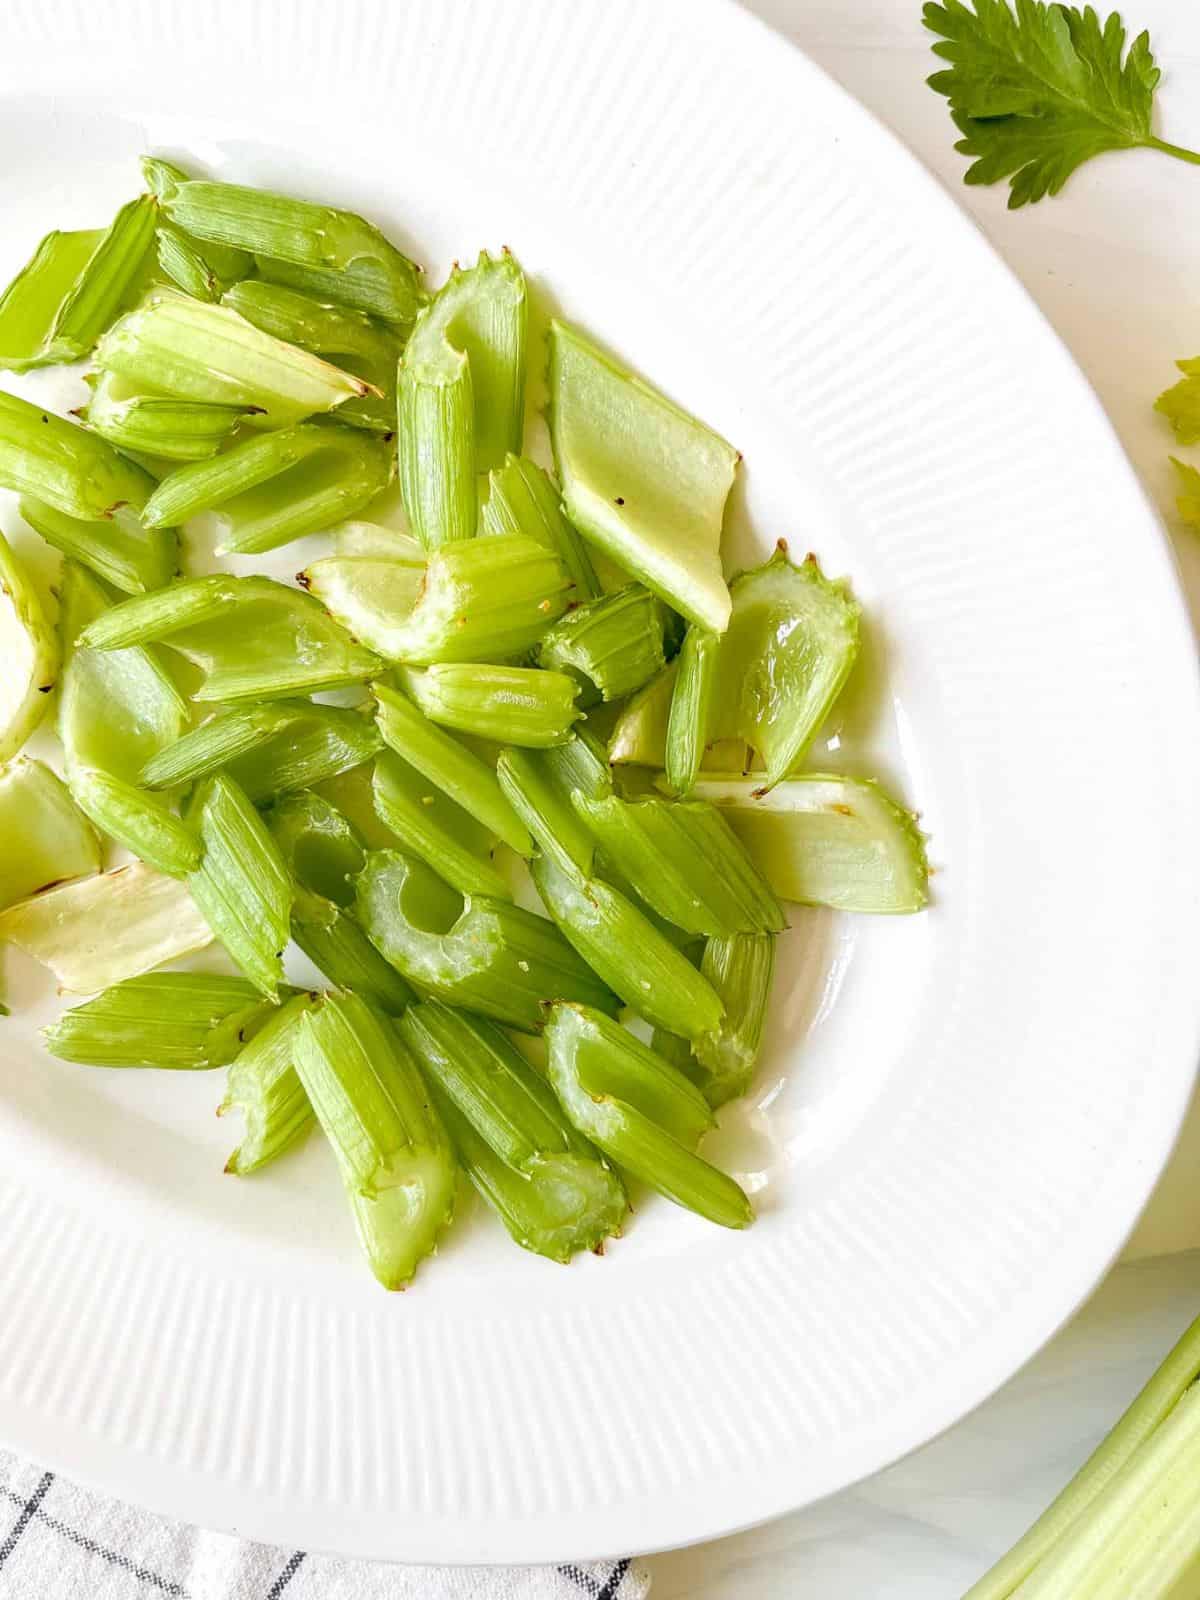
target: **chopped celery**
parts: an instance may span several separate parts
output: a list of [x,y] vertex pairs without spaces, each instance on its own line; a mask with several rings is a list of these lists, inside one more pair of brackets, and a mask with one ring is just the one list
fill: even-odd
[[335,555],[341,558],[364,558],[424,569],[427,557],[424,547],[411,535],[386,526],[366,521],[350,519],[330,529]]
[[707,747],[713,697],[720,649],[720,638],[710,630],[693,623],[688,627],[678,658],[678,670],[671,699],[665,746],[666,779],[676,794],[686,796],[694,786]]
[[663,631],[664,609],[661,602],[641,584],[633,584],[578,607],[559,619],[542,640],[537,656],[541,667],[578,673],[605,701],[624,698],[662,670],[664,663]]
[[618,1233],[629,1208],[620,1179],[567,1119],[548,1086],[498,1028],[433,1000],[408,1010],[401,1031],[435,1089],[447,1125],[469,1178],[520,1246],[564,1263],[581,1250],[599,1250],[605,1238]]
[[479,895],[502,899],[512,898],[507,884],[489,860],[495,838],[477,820],[393,750],[384,750],[376,760],[373,783],[376,808],[382,820],[406,849],[429,864],[450,885],[464,895]]
[[21,757],[0,768],[0,837],[5,847],[0,852],[0,909],[41,892],[57,884],[99,872],[101,862],[99,842],[94,830],[57,776],[41,762]]
[[400,669],[404,688],[430,720],[465,733],[472,733],[507,744],[542,748],[562,743],[571,736],[572,725],[582,713],[576,706],[577,683],[566,674],[538,669],[473,663],[443,663],[418,671],[411,668]]
[[643,765],[661,769],[665,765],[670,713],[680,664],[677,658],[670,662],[635,694],[623,708],[609,740],[609,759],[615,764]]
[[402,559],[376,556],[340,555],[319,558],[297,575],[297,581],[358,640],[385,657],[398,634],[402,633],[426,587],[426,553],[419,547],[419,555],[412,560],[406,551]]
[[843,581],[826,581],[813,555],[798,567],[788,559],[782,544],[765,564],[740,575],[731,586],[733,608],[727,632],[721,643],[721,671],[714,695],[712,726],[714,738],[742,738],[757,752],[766,768],[765,788],[780,782],[803,757],[845,683],[857,656],[860,608]]
[[487,535],[523,534],[538,541],[556,554],[575,586],[575,598],[580,601],[598,597],[601,588],[585,544],[564,513],[559,492],[545,471],[527,457],[508,454],[502,467],[493,468],[489,475],[488,497],[482,508],[480,532]]
[[245,1129],[242,1141],[229,1158],[225,1171],[243,1176],[262,1168],[302,1138],[315,1122],[313,1110],[294,1064],[297,1034],[301,1018],[317,1003],[314,995],[299,993],[275,1012],[229,1064],[226,1093],[217,1114],[223,1115],[234,1108],[243,1114]]
[[194,897],[213,932],[243,973],[269,999],[275,1000],[282,975],[282,955],[288,940],[292,894],[291,881],[275,841],[243,792],[228,776],[218,773],[203,780],[192,797],[189,813],[203,848],[202,860],[188,880]]
[[198,868],[202,851],[187,825],[159,798],[111,773],[92,767],[74,766],[69,769],[71,793],[82,810],[101,831],[162,872],[180,878]]
[[774,972],[776,939],[772,933],[740,933],[727,938],[711,938],[706,942],[700,970],[724,1002],[725,1014],[718,1029],[696,1037],[691,1048],[704,1075],[701,1087],[714,1109],[747,1092],[757,1064]]
[[156,239],[157,263],[162,273],[181,290],[194,298],[210,302],[217,302],[228,289],[253,270],[253,258],[244,252],[207,241],[203,245],[169,223],[159,223]]
[[807,772],[793,777],[765,794],[753,780],[732,776],[701,777],[694,794],[718,807],[780,899],[856,912],[902,913],[919,911],[927,902],[929,871],[925,842],[914,815],[895,803],[875,781]]
[[215,713],[200,726],[184,733],[172,743],[158,750],[141,770],[141,782],[151,789],[164,789],[191,782],[223,767],[239,756],[248,753],[289,729],[299,714],[297,703],[282,701],[259,706],[248,706]]
[[245,407],[140,394],[112,373],[100,372],[93,387],[89,401],[81,415],[88,427],[116,446],[174,461],[198,461],[214,456],[246,411]]
[[142,508],[154,486],[151,477],[97,435],[17,397],[0,391],[0,486],[40,500],[71,517],[87,522],[109,517],[120,507]]
[[145,155],[139,158],[139,165],[148,191],[160,202],[168,200],[180,183],[188,182],[189,174],[177,164],[161,157]]
[[322,426],[317,431],[323,436],[318,450],[268,482],[223,501],[217,517],[221,531],[217,554],[244,554],[264,552],[328,527],[331,523],[364,509],[388,487],[394,473],[395,457],[393,446],[360,430],[342,426]]
[[0,764],[17,754],[44,717],[60,669],[60,652],[56,633],[47,621],[38,594],[5,539],[0,534],[0,660],[5,664],[0,679]]
[[107,519],[81,521],[27,496],[20,501],[21,518],[43,539],[70,559],[81,563],[124,594],[137,594],[161,587],[175,575],[178,567],[178,540],[173,528],[146,529],[135,511],[124,507]]
[[56,361],[77,361],[89,352],[125,303],[138,278],[154,240],[157,208],[152,196],[143,195],[123,206],[98,242],[83,271],[59,307],[49,337],[49,347]]
[[372,851],[355,887],[357,916],[377,949],[417,988],[526,1032],[537,1032],[543,1024],[543,1005],[556,998],[575,999],[613,1010],[616,1000],[549,920],[504,901],[459,895],[422,862],[398,851]]
[[92,994],[199,949],[211,941],[212,934],[184,883],[138,862],[104,873],[75,881],[16,904],[0,914],[0,942],[11,942],[53,971],[62,989]]
[[681,1073],[617,1023],[585,1006],[556,1003],[546,1026],[549,1078],[571,1122],[619,1165],[669,1199],[721,1225],[741,1229],[754,1219],[750,1202],[736,1182],[693,1153],[697,1140],[712,1124],[712,1115],[700,1091]]
[[1171,463],[1175,470],[1177,493],[1175,504],[1178,515],[1188,528],[1200,529],[1200,470],[1174,456],[1169,456]]
[[0,368],[20,372],[64,359],[51,346],[51,331],[61,305],[80,278],[102,236],[102,230],[65,232],[53,231],[41,240],[32,258],[0,295]]
[[421,1260],[432,1253],[454,1210],[456,1165],[449,1140],[410,1052],[390,1023],[357,995],[326,995],[318,1006],[301,1017],[295,1040],[295,1066],[317,1117],[335,1153],[353,1207],[360,1238],[376,1277],[388,1288],[405,1288]]
[[724,508],[740,456],[730,445],[608,356],[579,331],[555,320],[550,326],[549,413],[551,436],[567,514],[579,530],[677,611],[720,634],[729,620],[730,598],[722,574],[719,549]]
[[[564,871],[576,870],[586,875],[591,874],[595,856],[595,840],[571,803],[571,792],[564,775],[551,764],[559,753],[571,750],[579,739],[544,752],[510,749],[502,751],[497,763],[497,777],[503,791],[541,852],[555,862]],[[519,852],[527,857],[533,853],[530,849]]]
[[91,1001],[71,1009],[42,1032],[50,1053],[64,1060],[100,1066],[202,1070],[220,1067],[235,1059],[245,1040],[274,1010],[245,979],[227,975],[189,972],[151,973],[117,982]]

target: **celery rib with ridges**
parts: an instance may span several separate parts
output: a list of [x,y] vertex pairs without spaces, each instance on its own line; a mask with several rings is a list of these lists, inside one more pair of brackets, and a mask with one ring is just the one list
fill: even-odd
[[154,488],[154,479],[97,435],[17,397],[0,391],[0,486],[42,501],[68,516],[87,522],[110,517],[120,507],[142,508]]
[[403,688],[431,721],[456,730],[512,745],[543,748],[566,742],[582,710],[576,705],[578,684],[566,674],[540,669],[477,663],[437,663],[422,670],[405,667],[398,669]]
[[0,369],[22,372],[62,359],[51,345],[51,331],[61,305],[74,287],[102,237],[102,230],[51,232],[42,239],[31,259],[0,295]]
[[504,900],[512,898],[508,885],[492,864],[489,856],[496,840],[473,816],[390,748],[376,758],[373,777],[373,792],[377,813],[406,850],[419,857],[462,895],[481,895]]
[[537,660],[543,668],[578,673],[587,685],[590,701],[599,698],[607,701],[625,698],[660,671],[664,664],[664,609],[661,602],[641,584],[633,584],[570,611],[552,626],[540,643]]
[[92,1000],[70,1010],[42,1032],[50,1053],[71,1062],[112,1067],[208,1070],[231,1062],[275,1010],[246,979],[220,974],[180,972],[149,973],[114,984]]
[[600,1250],[605,1239],[619,1232],[629,1207],[619,1178],[599,1153],[571,1124],[548,1086],[498,1028],[432,1000],[409,1009],[400,1028],[431,1084],[467,1175],[518,1245],[562,1263],[583,1250]]
[[[141,452],[173,461],[199,461],[215,455],[239,421],[249,413],[247,407],[140,394],[111,372],[100,372],[93,381],[88,404],[80,414],[87,427],[121,449]],[[149,525],[160,525],[154,519],[147,517]]]
[[27,496],[20,500],[21,519],[49,544],[70,560],[77,561],[125,595],[143,593],[164,586],[178,571],[178,542],[174,529],[146,529],[137,513],[128,508],[118,509],[111,518],[82,521]]
[[522,534],[538,541],[557,555],[575,585],[575,600],[582,601],[597,597],[602,591],[584,541],[566,517],[558,490],[544,470],[527,457],[508,454],[502,467],[493,468],[489,475],[487,499],[482,508],[480,533],[490,536]]
[[694,1145],[712,1125],[712,1114],[700,1091],[681,1073],[613,1020],[580,1005],[556,1004],[546,1025],[549,1078],[561,1104],[575,1126],[621,1167],[674,1202],[722,1226],[741,1229],[754,1219],[750,1201],[735,1181],[695,1154]]
[[272,1014],[229,1063],[225,1096],[217,1111],[219,1116],[238,1109],[244,1118],[244,1136],[226,1164],[225,1171],[242,1177],[262,1168],[301,1140],[316,1121],[311,1105],[295,1066],[296,1040],[301,1017],[316,1004],[316,996],[304,993],[294,996]]
[[329,995],[300,1019],[295,1044],[295,1067],[323,1130],[336,1155],[365,1252],[379,1281],[389,1288],[405,1288],[422,1259],[432,1253],[454,1210],[456,1166],[449,1139],[409,1050],[389,1022],[356,995]]
[[708,745],[712,703],[720,651],[720,638],[710,630],[693,623],[689,626],[679,653],[678,668],[671,700],[666,736],[665,760],[666,776],[672,790],[681,797],[687,797],[694,785]]
[[61,883],[97,873],[101,865],[100,845],[95,831],[56,774],[42,763],[22,756],[0,767],[0,837],[7,847],[0,853],[0,909]]
[[700,971],[724,1002],[725,1014],[719,1027],[692,1040],[692,1051],[702,1074],[701,1087],[710,1105],[716,1108],[748,1091],[757,1065],[774,975],[777,936],[770,933],[741,933],[725,938],[710,938],[705,945]]
[[55,687],[60,667],[60,651],[57,635],[48,622],[35,587],[5,539],[0,534],[0,658],[6,665],[0,684],[0,764],[18,753],[42,720],[48,708],[50,691]]

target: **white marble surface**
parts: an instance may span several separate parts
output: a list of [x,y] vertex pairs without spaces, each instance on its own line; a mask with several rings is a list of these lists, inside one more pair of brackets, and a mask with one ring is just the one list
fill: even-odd
[[[1119,1267],[1070,1327],[1000,1394],[947,1436],[853,1492],[755,1531],[650,1560],[658,1600],[954,1600],[1039,1512],[1095,1444],[1200,1307],[1200,1250]],[[1144,151],[1102,157],[1077,174],[1059,198],[1015,213],[1005,209],[1006,189],[965,189],[946,105],[923,84],[934,65],[917,0],[751,0],[750,9],[800,46],[897,132],[968,209],[1044,310],[1097,389],[1173,535],[1195,617],[1200,619],[1200,539],[1175,524],[1166,426],[1150,409],[1155,395],[1173,381],[1173,359],[1200,351],[1200,171]],[[1160,133],[1179,143],[1200,149],[1200,7],[1192,0],[1124,0],[1121,10],[1134,31],[1147,27],[1165,78],[1158,94]],[[1200,1246],[1200,1105],[1195,1105],[1180,1147],[1126,1254],[1143,1258]],[[1136,754],[1138,730],[1117,733],[1122,755]]]

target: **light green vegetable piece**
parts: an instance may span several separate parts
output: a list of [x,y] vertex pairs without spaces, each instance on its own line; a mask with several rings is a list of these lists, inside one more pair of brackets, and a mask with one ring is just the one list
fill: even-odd
[[318,1003],[315,994],[298,993],[271,1014],[253,1038],[240,1049],[228,1068],[226,1094],[218,1110],[218,1116],[235,1109],[243,1114],[245,1129],[243,1138],[226,1163],[225,1171],[242,1177],[261,1169],[303,1139],[315,1122],[313,1110],[294,1063],[300,1019]]
[[1179,493],[1176,499],[1176,509],[1182,521],[1191,528],[1200,530],[1200,472],[1195,467],[1173,456],[1169,458],[1176,472]]
[[453,729],[510,745],[544,748],[565,742],[581,712],[576,703],[578,684],[564,673],[529,668],[473,663],[439,663],[420,670],[402,666],[398,672],[403,688],[431,721]]
[[692,1051],[701,1073],[700,1085],[709,1103],[714,1109],[744,1094],[749,1087],[757,1065],[774,974],[777,937],[769,933],[739,933],[727,938],[711,938],[706,942],[700,971],[724,1002],[725,1012],[720,1027],[693,1040]]
[[94,874],[101,868],[99,838],[58,777],[42,762],[20,756],[0,769],[0,909],[63,882]]
[[0,295],[0,368],[21,372],[65,358],[54,353],[50,334],[61,305],[76,284],[104,233],[100,230],[48,233],[40,242],[32,258]]
[[448,883],[464,895],[482,895],[500,899],[512,898],[507,883],[489,859],[496,840],[477,820],[393,750],[382,751],[375,763],[373,781],[376,812],[406,850],[424,861]]
[[0,663],[0,764],[8,761],[21,750],[44,716],[59,673],[60,654],[55,630],[50,626],[34,586],[5,539],[0,534]]
[[138,513],[127,507],[119,509],[109,518],[83,522],[27,496],[20,501],[20,512],[24,521],[54,548],[73,561],[77,561],[124,594],[139,594],[162,586],[174,576],[178,567],[178,540],[173,528],[147,529]]
[[138,511],[146,502],[155,484],[149,475],[93,432],[0,390],[0,486],[44,502],[68,516],[85,522],[109,518],[124,505]]
[[693,788],[708,746],[712,704],[716,685],[720,653],[720,638],[709,630],[692,623],[688,628],[678,656],[678,669],[672,694],[666,735],[665,766],[668,783],[676,794],[684,798]]
[[482,507],[480,533],[490,536],[520,534],[533,538],[556,554],[575,585],[573,598],[578,602],[597,597],[602,591],[584,541],[565,516],[558,488],[543,469],[527,457],[508,454],[502,467],[493,468],[489,475],[487,500]]
[[199,461],[215,456],[240,420],[249,414],[247,407],[142,394],[111,372],[101,371],[95,378],[88,403],[80,415],[88,427],[120,449],[144,453],[171,461]]
[[116,983],[92,1000],[68,1011],[42,1032],[50,1054],[77,1063],[114,1067],[205,1070],[222,1066],[238,1055],[245,1039],[258,1030],[275,1009],[244,979],[222,974],[184,972],[149,973]]
[[537,660],[544,668],[577,674],[585,687],[586,701],[622,699],[660,672],[664,664],[664,609],[660,601],[641,584],[632,584],[575,608],[559,619],[540,642]]

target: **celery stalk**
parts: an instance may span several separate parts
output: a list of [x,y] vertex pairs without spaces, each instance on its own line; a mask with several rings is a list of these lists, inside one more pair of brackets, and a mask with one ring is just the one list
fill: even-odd
[[0,368],[20,372],[64,359],[50,346],[51,331],[60,307],[78,281],[102,236],[102,230],[66,232],[54,231],[42,238],[32,258],[0,295]]
[[489,475],[488,496],[482,508],[480,533],[491,536],[521,534],[534,539],[555,553],[574,584],[574,597],[581,601],[597,597],[602,591],[584,541],[565,516],[558,490],[544,470],[527,457],[508,454],[502,467],[493,468]]
[[123,206],[98,242],[83,271],[59,307],[49,336],[49,347],[56,361],[76,361],[89,352],[120,310],[142,270],[154,239],[157,209],[152,196],[143,195]]
[[390,444],[354,428],[327,425],[316,430],[322,435],[318,449],[294,466],[275,475],[271,480],[223,501],[218,514],[220,533],[217,554],[261,553],[327,528],[330,524],[364,509],[387,488],[393,477],[395,454]]
[[745,1093],[752,1081],[760,1049],[774,973],[776,941],[772,933],[739,933],[727,938],[711,938],[706,942],[700,970],[724,1003],[725,1014],[718,1029],[695,1038],[692,1049],[703,1074],[701,1085],[710,1105],[716,1108]]
[[[551,760],[558,752],[570,749],[572,745],[564,745],[543,753],[510,748],[502,751],[497,763],[497,777],[504,793],[540,851],[566,872],[576,870],[586,875],[591,873],[595,856],[595,840],[574,809],[562,775],[551,766]],[[532,849],[518,852],[528,857]]]
[[565,742],[581,712],[575,705],[577,685],[567,674],[536,669],[474,663],[438,663],[422,671],[400,668],[402,686],[429,719],[444,726],[513,745],[543,748]]
[[111,372],[101,372],[95,381],[88,404],[80,414],[87,426],[117,447],[173,461],[199,461],[214,456],[247,410],[243,407],[139,394]]
[[0,765],[18,753],[44,717],[60,669],[60,652],[56,633],[47,621],[37,592],[5,539],[0,534],[0,658],[5,664],[0,680]]
[[542,640],[538,654],[538,664],[549,669],[577,673],[605,701],[624,698],[662,670],[664,663],[664,609],[661,602],[641,584],[633,584],[570,611],[551,627]]
[[337,558],[364,559],[418,568],[423,572],[427,558],[424,548],[413,536],[391,527],[366,521],[353,519],[342,522],[329,530]]
[[665,762],[667,781],[678,796],[687,796],[694,786],[707,746],[721,638],[707,629],[692,623],[688,628],[678,658],[678,670],[671,699],[665,746]]
[[102,832],[160,871],[176,877],[185,877],[199,866],[202,851],[187,825],[159,798],[113,774],[93,767],[73,766],[68,769],[71,794],[87,816]]
[[98,836],[57,776],[41,762],[21,757],[0,768],[0,837],[6,844],[0,855],[0,909],[39,893],[56,884],[99,872],[101,861]]
[[[633,765],[661,769],[667,765],[670,716],[681,663],[677,657],[635,694],[623,708],[609,738],[609,757],[614,765]],[[743,740],[713,740],[701,760],[701,769],[725,772],[748,767],[749,753]]]
[[268,483],[328,447],[328,430],[306,423],[261,436],[247,438],[214,459],[196,462],[172,471],[159,483],[144,510],[144,519],[149,526],[175,525],[218,506],[264,483]]
[[262,1168],[304,1137],[316,1119],[294,1063],[300,1019],[316,1004],[316,996],[301,993],[295,996],[271,1015],[253,1038],[239,1051],[228,1067],[226,1094],[217,1112],[220,1116],[235,1108],[243,1114],[245,1129],[243,1139],[228,1160],[225,1171],[242,1177]]
[[194,298],[217,303],[228,289],[254,269],[253,258],[244,252],[210,242],[200,243],[169,223],[159,223],[156,238],[156,258],[161,272],[183,292]]
[[0,391],[0,486],[42,501],[68,516],[87,522],[109,517],[122,505],[141,509],[153,488],[153,479],[95,434],[12,395]]
[[461,894],[490,896],[499,900],[512,898],[507,884],[489,860],[495,838],[478,821],[393,750],[383,751],[376,760],[373,781],[375,804],[380,817],[406,850],[421,858]]
[[81,563],[124,594],[139,594],[162,586],[174,576],[178,567],[178,542],[174,529],[146,529],[137,513],[128,507],[117,510],[109,519],[81,521],[39,501],[24,496],[20,502],[21,517],[44,540],[70,559]]
[[176,163],[161,157],[145,155],[139,158],[139,165],[148,191],[160,202],[167,200],[175,191],[178,185],[188,181],[189,174]]
[[204,1070],[219,1067],[235,1059],[246,1040],[273,1011],[245,979],[217,974],[168,971],[130,978],[108,987],[94,999],[69,1010],[42,1032],[49,1052],[61,1059],[84,1064],[117,1067]]

